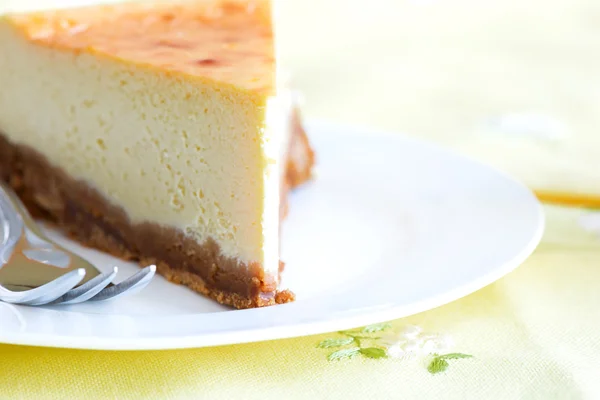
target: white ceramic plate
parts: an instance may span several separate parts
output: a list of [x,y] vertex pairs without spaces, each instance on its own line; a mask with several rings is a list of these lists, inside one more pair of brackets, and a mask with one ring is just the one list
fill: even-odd
[[[426,143],[395,134],[384,134],[321,122],[309,124],[309,133],[318,153],[317,179],[292,195],[289,217],[284,224],[282,257],[287,264],[283,284],[297,293],[297,301],[291,304],[251,310],[230,310],[159,277],[142,293],[113,302],[50,308],[35,308],[0,304],[0,342],[44,346],[96,349],[161,349],[212,346],[299,336],[350,328],[406,316],[439,306],[467,295],[493,282],[517,267],[536,248],[543,230],[543,215],[539,203],[526,188],[494,170]],[[115,263],[121,267],[120,277],[134,273],[138,268],[93,250],[81,248],[52,232],[55,239],[80,253],[104,270]]]

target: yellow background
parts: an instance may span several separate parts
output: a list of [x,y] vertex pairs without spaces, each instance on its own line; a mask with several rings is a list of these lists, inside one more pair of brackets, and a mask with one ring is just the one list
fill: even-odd
[[[305,115],[403,132],[433,140],[504,169],[547,197],[567,202],[595,205],[600,194],[600,112],[600,3],[594,0],[530,1],[423,0],[419,1],[280,0],[281,16],[278,26],[286,64],[294,73],[294,84],[305,94]],[[466,298],[428,312],[393,322],[394,328],[412,324],[453,337],[456,351],[472,354],[475,358],[454,361],[445,373],[429,375],[421,359],[406,360],[357,358],[338,362],[326,361],[327,352],[314,346],[328,335],[262,343],[193,350],[143,352],[102,352],[47,349],[0,345],[0,399],[9,398],[157,398],[261,399],[272,398],[436,398],[569,399],[600,397],[600,229],[589,224],[598,216],[586,209],[547,206],[548,228],[540,247],[524,265],[498,282]],[[0,0],[4,7],[27,6],[33,1]]]

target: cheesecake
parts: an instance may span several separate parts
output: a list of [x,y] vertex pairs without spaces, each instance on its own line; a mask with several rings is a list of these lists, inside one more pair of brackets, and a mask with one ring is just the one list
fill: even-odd
[[292,301],[295,295],[279,285],[283,263],[279,258],[281,221],[286,212],[288,191],[309,179],[314,158],[290,89],[284,84],[275,52],[271,3],[265,0],[198,0],[181,2],[129,3],[6,15],[0,18],[0,178],[10,183],[27,207],[38,217],[46,219],[82,243],[145,266],[155,263],[158,272],[172,282],[180,283],[223,304],[239,308],[259,307]]

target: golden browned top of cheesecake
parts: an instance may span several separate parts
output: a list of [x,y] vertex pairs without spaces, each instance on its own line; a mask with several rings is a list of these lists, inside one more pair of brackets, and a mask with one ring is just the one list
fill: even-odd
[[266,0],[197,0],[193,2],[176,2],[168,1],[140,4],[101,5],[74,9],[56,10],[9,16],[10,22],[23,32],[29,40],[43,46],[48,46],[65,51],[94,53],[162,70],[181,72],[190,75],[204,77],[261,93],[274,91],[275,81],[275,65],[270,3]]

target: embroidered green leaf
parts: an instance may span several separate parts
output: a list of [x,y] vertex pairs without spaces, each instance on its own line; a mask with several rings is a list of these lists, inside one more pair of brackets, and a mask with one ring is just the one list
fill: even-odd
[[442,355],[438,355],[437,357],[445,360],[454,359],[459,359],[470,358],[474,357],[471,355],[460,353],[450,353],[448,354]]
[[347,337],[349,338],[332,339],[328,339],[324,340],[317,345],[318,348],[329,348],[340,347],[351,343],[355,340],[351,337]]
[[360,349],[360,353],[366,357],[376,359],[382,358],[386,358],[387,356],[386,351],[380,348],[371,347],[369,348],[362,348]]
[[439,357],[434,357],[429,364],[427,368],[427,369],[431,374],[435,374],[443,372],[447,369],[449,365],[447,361]]
[[430,373],[434,374],[439,373],[444,371],[448,368],[449,364],[446,360],[457,359],[472,358],[472,356],[467,354],[459,353],[450,353],[442,355],[437,354],[433,354],[433,357],[427,368]]
[[354,347],[354,348],[339,350],[329,354],[328,359],[330,361],[334,361],[353,358],[359,354],[361,349],[358,347]]
[[365,326],[362,330],[362,332],[367,333],[372,333],[382,331],[386,329],[391,328],[391,325],[387,323],[382,323],[384,324],[376,324]]

